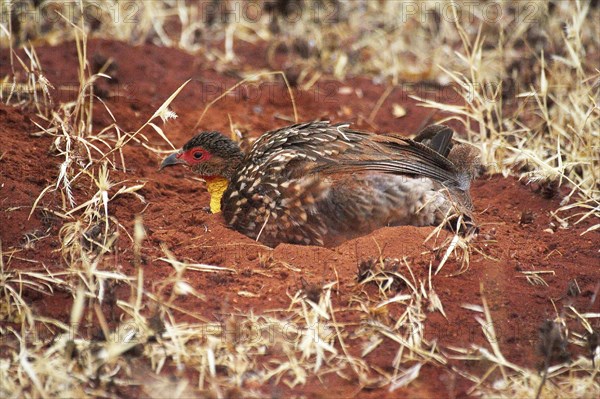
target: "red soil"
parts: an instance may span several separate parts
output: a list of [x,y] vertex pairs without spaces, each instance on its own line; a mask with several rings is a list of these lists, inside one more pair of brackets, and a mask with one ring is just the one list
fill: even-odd
[[[430,262],[436,267],[439,261],[427,252],[434,242],[422,243],[432,229],[408,227],[384,228],[331,249],[286,245],[271,250],[224,226],[221,216],[207,214],[208,194],[183,168],[159,172],[160,158],[133,142],[124,149],[127,172],[111,171],[111,181],[147,182],[140,192],[147,204],[131,196],[121,196],[109,204],[109,212],[131,232],[135,215],[141,213],[148,236],[144,246],[145,276],[148,287],[169,275],[173,269],[156,259],[162,255],[158,243],[165,243],[179,259],[237,269],[237,275],[187,273],[187,281],[207,298],[206,302],[183,296],[177,305],[207,318],[236,309],[258,313],[290,304],[286,292],[293,293],[302,287],[301,278],[318,285],[340,279],[332,301],[342,310],[361,289],[356,283],[358,261],[379,255],[375,240],[386,257],[408,258],[417,277],[426,279]],[[427,340],[437,340],[439,347],[486,344],[473,312],[460,307],[464,303],[481,304],[480,285],[484,289],[504,355],[509,361],[534,369],[539,359],[535,349],[540,322],[555,316],[554,300],[559,310],[567,303],[566,294],[569,281],[576,279],[582,293],[567,300],[582,312],[592,311],[590,300],[600,280],[599,253],[600,232],[579,235],[590,225],[584,221],[573,228],[546,232],[553,220],[550,213],[559,207],[560,195],[548,200],[512,177],[484,176],[473,184],[472,195],[482,231],[473,244],[490,257],[473,252],[468,271],[451,277],[461,266],[450,260],[439,275],[433,277],[433,286],[440,297],[448,319],[435,312],[429,314],[425,324]],[[186,79],[193,79],[170,106],[180,116],[162,127],[175,146],[185,144],[206,104],[238,81],[237,72],[267,66],[256,64],[256,53],[265,51],[260,48],[237,48],[239,70],[219,72],[207,60],[172,49],[152,46],[132,47],[117,42],[96,40],[89,43],[88,55],[95,65],[112,58],[114,66],[108,71],[113,80],[99,80],[97,93],[103,97],[121,128],[134,132]],[[33,201],[46,186],[55,184],[61,159],[50,155],[51,138],[30,136],[38,130],[30,120],[38,120],[32,112],[0,105],[1,146],[0,175],[0,237],[5,255],[14,248],[22,249],[10,263],[11,268],[32,269],[32,264],[21,259],[33,259],[56,271],[65,267],[57,248],[60,219],[43,217],[39,209],[28,219]],[[356,128],[408,134],[443,117],[429,109],[417,107],[406,88],[394,90],[383,104],[372,124],[365,122],[385,88],[365,78],[353,78],[346,81],[322,80],[307,92],[294,90],[300,121],[327,118],[335,122],[351,121]],[[250,84],[219,101],[203,118],[199,128],[229,132],[229,116],[234,123],[246,127],[252,137],[290,122],[280,119],[294,117],[286,87],[277,79],[272,83]],[[419,378],[406,388],[389,395],[386,388],[362,392],[359,396],[463,397],[472,383],[450,371],[450,366],[425,365]],[[45,74],[55,88],[51,93],[56,103],[72,99],[78,86],[76,73],[77,55],[73,42],[54,47],[36,48]],[[293,392],[313,397],[344,397],[357,394],[358,385],[330,374],[321,381],[314,377]],[[47,298],[26,291],[25,296],[38,313],[69,322],[71,295],[60,291]],[[368,356],[369,362],[389,371],[398,346],[389,340]],[[275,261],[286,262],[302,270],[297,273],[279,266],[267,271],[273,278],[250,272],[260,268],[259,256],[270,253]],[[115,258],[124,272],[132,274],[130,242],[122,233]],[[549,287],[530,285],[519,271],[553,270],[556,275],[544,275]],[[50,190],[41,201],[40,206],[58,210],[62,200],[59,193]],[[49,230],[50,235],[30,248],[23,247],[25,234]],[[100,129],[113,121],[98,103],[94,115],[94,126]],[[484,365],[455,360],[450,365],[479,374],[485,373]],[[93,193],[92,187],[77,186],[74,191],[79,204]],[[163,141],[150,129],[144,131],[153,146],[165,148]],[[391,112],[394,102],[408,110],[406,116],[396,120]],[[3,53],[0,58],[0,77],[9,73],[8,55]],[[339,318],[357,322],[357,312],[341,312]],[[338,93],[341,87],[357,89],[362,95]],[[127,301],[129,288],[117,289],[116,296]],[[284,386],[265,390],[265,394],[290,391]],[[430,94],[447,97],[450,90],[433,89]],[[236,295],[241,290],[258,294],[254,299]],[[347,341],[353,354],[359,352],[358,342]],[[520,223],[522,214],[532,214],[527,224]],[[278,55],[279,62],[285,67],[285,55]]]

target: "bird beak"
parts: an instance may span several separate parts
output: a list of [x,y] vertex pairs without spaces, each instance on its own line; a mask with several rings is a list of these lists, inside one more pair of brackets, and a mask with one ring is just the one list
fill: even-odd
[[179,164],[183,164],[187,163],[183,160],[179,158],[182,152],[178,151],[170,155],[163,160],[159,169],[159,171],[165,168],[166,167],[175,165]]

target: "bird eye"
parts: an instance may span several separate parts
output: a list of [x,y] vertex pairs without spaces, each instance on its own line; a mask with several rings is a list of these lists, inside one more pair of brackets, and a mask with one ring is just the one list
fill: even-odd
[[198,159],[197,160],[201,159],[203,155],[202,152],[198,151],[195,151],[193,155],[194,159]]

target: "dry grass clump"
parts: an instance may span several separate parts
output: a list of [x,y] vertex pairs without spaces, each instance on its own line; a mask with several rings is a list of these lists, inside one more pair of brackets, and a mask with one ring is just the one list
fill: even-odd
[[[11,45],[10,52],[10,60],[12,72],[10,76],[6,76],[0,80],[0,100],[6,104],[13,104],[17,106],[34,106],[36,110],[39,114],[46,115],[52,103],[50,93],[50,89],[54,87],[45,77],[37,55],[33,46],[23,48],[28,58],[28,64],[15,53]],[[14,68],[17,61],[20,68]]]
[[[384,257],[380,254],[379,259],[371,258],[360,261],[357,279],[362,290],[361,294],[354,296],[352,301],[359,309],[362,321],[358,328],[354,331],[353,336],[361,340],[361,357],[366,357],[381,345],[389,347],[390,343],[398,348],[392,363],[393,369],[392,373],[376,368],[377,378],[370,380],[371,388],[385,386],[390,392],[405,386],[418,378],[421,367],[427,363],[442,366],[447,365],[447,359],[439,350],[436,343],[425,338],[427,313],[438,311],[446,318],[442,304],[431,284],[431,267],[428,281],[417,280],[408,262]],[[365,289],[374,284],[378,289],[376,298],[371,298]]]
[[[63,274],[61,273],[51,273],[42,267],[38,269],[26,270],[11,269],[10,264],[13,258],[19,258],[17,249],[6,254],[3,252],[2,243],[0,240],[0,321],[8,323],[22,324],[25,329],[30,329],[35,327],[34,312],[29,305],[27,299],[23,297],[25,291],[41,293],[43,295],[49,295],[53,294],[55,290],[65,287],[65,281],[59,277]],[[0,327],[1,334],[7,333],[4,328]],[[33,261],[31,263],[38,263]]]
[[[83,22],[73,23],[66,17],[58,15],[74,37],[78,55],[79,91],[74,101],[53,106],[41,68],[33,47],[26,51],[29,61],[29,68],[11,49],[12,84],[2,86],[2,100],[15,105],[35,104],[41,122],[37,123],[39,134],[53,137],[51,152],[62,159],[56,183],[43,189],[34,202],[30,213],[35,212],[42,198],[51,190],[59,191],[62,202],[42,211],[63,219],[58,235],[65,268],[62,272],[51,271],[44,266],[28,271],[9,269],[10,260],[18,256],[12,250],[5,265],[3,252],[0,270],[2,305],[2,320],[8,323],[2,327],[3,342],[8,350],[2,360],[2,397],[110,396],[120,385],[131,385],[131,370],[118,374],[126,365],[129,351],[143,341],[139,334],[153,330],[140,315],[143,281],[143,274],[138,266],[135,276],[125,275],[114,257],[117,239],[122,232],[131,239],[137,267],[144,235],[138,222],[131,235],[109,212],[109,203],[119,196],[133,195],[143,202],[143,197],[136,193],[145,185],[111,181],[110,173],[119,163],[112,154],[120,154],[120,167],[125,168],[125,160],[120,150],[129,140],[146,141],[141,132],[147,125],[164,137],[161,129],[151,121],[157,118],[168,119],[174,115],[168,109],[169,104],[185,84],[170,97],[142,127],[133,133],[125,132],[115,123],[100,130],[92,124],[95,101],[102,101],[94,95],[94,85],[97,79],[110,77],[101,73],[91,75],[87,54],[87,32]],[[73,297],[73,307],[69,324],[39,314],[28,306],[27,298],[34,292],[46,295],[56,291],[70,293]],[[132,285],[131,305],[124,308],[134,309],[133,316],[111,328],[115,308],[114,288],[124,284]],[[11,42],[18,41],[18,36],[12,25],[1,25]],[[20,78],[17,61],[25,72],[26,83],[18,83]],[[101,309],[108,304],[113,310],[108,320]],[[34,260],[18,258],[22,262],[40,263]]]
[[[316,303],[305,297],[301,290],[291,297],[290,308],[277,311],[277,315],[227,312],[214,322],[201,319],[195,322],[177,322],[179,310],[174,302],[154,293],[142,291],[142,304],[156,308],[152,316],[143,316],[134,298],[131,302],[118,301],[117,305],[124,313],[123,321],[110,329],[99,306],[93,304],[93,315],[100,327],[91,338],[84,334],[87,289],[81,287],[76,294],[69,325],[51,320],[35,319],[47,329],[44,338],[23,333],[9,327],[6,332],[8,344],[16,346],[2,362],[3,394],[10,396],[42,397],[63,396],[121,396],[130,389],[152,397],[202,395],[226,397],[243,392],[245,397],[262,397],[270,393],[271,385],[284,384],[291,388],[305,384],[310,377],[334,373],[349,379],[356,375],[364,385],[368,380],[368,364],[348,353],[344,343],[344,325],[336,322],[331,299],[332,288],[337,282],[323,286]],[[191,294],[182,288],[185,283],[185,275],[179,268],[171,284],[178,287],[178,296]],[[164,369],[172,376],[168,381],[161,378]],[[176,394],[169,391],[177,386]]]
[[[569,352],[569,346],[586,346],[583,336],[589,337],[594,335],[591,325],[591,319],[599,317],[599,313],[589,313],[581,314],[571,306],[565,307],[565,316],[558,316],[553,320],[547,320],[540,326],[537,349],[541,359],[540,368],[536,370],[521,367],[507,360],[502,353],[482,285],[482,305],[463,305],[464,308],[480,313],[485,317],[475,316],[490,347],[488,348],[473,344],[471,349],[459,348],[451,348],[459,354],[449,358],[487,362],[489,368],[481,376],[462,370],[455,370],[475,383],[468,393],[493,398],[529,397],[536,398],[572,397],[595,398],[600,394],[600,385],[598,378],[600,371],[600,352],[596,348],[587,356],[580,356],[573,359]],[[586,331],[583,335],[567,328],[568,320],[576,320],[578,325],[573,330]]]

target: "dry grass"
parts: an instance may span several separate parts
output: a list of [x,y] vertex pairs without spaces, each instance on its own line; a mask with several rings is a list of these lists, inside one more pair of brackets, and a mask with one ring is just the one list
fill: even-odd
[[[1,395],[5,397],[124,396],[132,387],[152,397],[203,395],[225,398],[243,390],[245,396],[263,397],[272,383],[295,387],[330,373],[359,383],[359,388],[385,387],[392,391],[412,383],[425,363],[444,368],[454,358],[489,362],[491,368],[482,376],[455,369],[456,373],[475,382],[472,393],[500,397],[599,397],[600,354],[593,348],[591,356],[547,367],[544,374],[517,366],[505,358],[494,336],[493,321],[483,294],[483,306],[468,306],[476,311],[490,347],[456,348],[457,356],[449,356],[424,336],[429,312],[446,313],[431,281],[454,251],[466,270],[473,247],[458,234],[442,245],[443,260],[424,282],[415,277],[408,262],[379,256],[366,262],[352,308],[336,309],[332,297],[337,281],[318,287],[308,286],[290,296],[290,307],[257,315],[232,311],[218,324],[176,306],[180,295],[204,299],[185,279],[192,272],[233,273],[232,269],[180,262],[164,247],[162,260],[174,268],[170,277],[148,288],[140,262],[145,235],[141,217],[130,232],[108,212],[108,204],[121,194],[144,200],[137,192],[144,185],[110,181],[112,168],[127,166],[121,149],[131,140],[153,151],[142,131],[149,127],[170,144],[155,120],[176,117],[168,107],[185,83],[135,132],[126,132],[115,122],[108,126],[92,126],[92,115],[100,100],[94,94],[94,82],[110,76],[90,73],[86,52],[88,35],[105,36],[134,43],[150,42],[202,53],[220,68],[236,63],[234,41],[268,41],[271,55],[280,44],[294,49],[300,87],[311,87],[323,73],[341,78],[359,74],[396,85],[404,81],[452,84],[464,101],[458,105],[422,98],[423,105],[445,111],[464,125],[468,141],[478,146],[489,171],[516,175],[551,196],[563,185],[569,192],[555,216],[561,228],[600,216],[599,108],[600,72],[592,61],[598,54],[600,36],[594,23],[600,12],[585,2],[543,1],[532,10],[518,10],[509,2],[498,3],[503,17],[491,23],[483,17],[483,6],[468,8],[463,3],[425,2],[413,11],[401,2],[323,2],[318,18],[306,11],[295,24],[265,14],[253,23],[244,18],[223,21],[218,11],[212,20],[191,2],[163,0],[144,3],[138,11],[127,7],[141,3],[102,1],[52,4],[63,17],[40,21],[9,18],[0,20],[0,46],[10,50],[11,74],[2,79],[1,102],[34,107],[42,120],[39,133],[53,137],[53,152],[62,159],[56,184],[43,189],[31,210],[36,211],[40,199],[51,190],[59,190],[63,199],[62,208],[52,212],[63,220],[59,235],[66,271],[55,274],[33,260],[31,271],[12,270],[10,264],[19,251],[0,252],[0,318],[17,326],[0,328],[7,350],[0,360]],[[55,105],[33,45],[40,42],[55,43],[74,38],[78,54],[79,91],[74,102]],[[23,296],[26,290],[49,294],[58,289],[71,293],[73,301],[69,325],[36,313]],[[120,272],[110,256],[120,235],[128,236],[134,254],[135,275]],[[117,285],[129,285],[131,298],[114,304],[124,316],[111,330],[101,307],[111,301],[110,292]],[[396,352],[391,373],[368,364],[368,355],[390,341]],[[591,335],[590,321],[597,313],[581,314],[572,308],[555,321],[574,320]],[[37,11],[33,2],[2,2],[2,8],[17,16]],[[343,312],[359,312],[360,324],[338,323]],[[540,271],[523,275],[532,284],[547,285]],[[586,336],[573,333],[567,337],[571,345],[585,345]],[[81,18],[88,6],[99,8],[99,19]],[[28,60],[19,59],[14,49],[24,47]],[[576,216],[563,217],[561,211],[577,207]],[[91,337],[81,327],[94,325],[97,330]],[[352,354],[348,344],[352,340],[362,350]],[[89,188],[84,192],[73,190],[76,181]],[[372,298],[366,286],[375,285],[378,293]],[[194,322],[179,322],[181,315],[191,316]],[[165,374],[177,376],[175,381],[159,377]],[[199,379],[186,379],[189,370]]]
[[[424,98],[424,106],[440,109],[454,115],[449,119],[458,119],[465,127],[469,142],[478,145],[482,152],[482,161],[490,171],[507,175],[515,173],[528,184],[534,184],[546,196],[556,196],[559,187],[566,186],[568,191],[558,212],[576,207],[581,210],[570,218],[576,224],[589,217],[600,218],[600,184],[598,150],[600,123],[600,110],[596,104],[600,89],[600,73],[592,61],[598,54],[599,40],[592,22],[598,10],[589,8],[589,2],[557,2],[537,8],[534,20],[537,24],[481,25],[475,34],[467,33],[472,26],[463,25],[457,17],[455,27],[461,38],[463,49],[454,52],[459,63],[452,68],[445,65],[439,66],[451,80],[464,101],[464,105],[444,104]],[[527,62],[515,63],[524,54],[528,55]],[[525,42],[518,48],[513,48],[517,40]],[[567,220],[561,219],[563,227],[569,226]],[[600,228],[600,224],[594,224],[589,230]],[[561,21],[567,21],[564,30]],[[509,35],[510,28],[515,30]]]
[[[471,349],[451,348],[459,354],[451,357],[455,359],[488,362],[490,368],[482,375],[474,375],[463,370],[457,370],[462,376],[472,380],[475,384],[469,393],[492,398],[530,397],[541,398],[570,397],[595,398],[600,394],[600,384],[597,379],[600,372],[600,351],[596,349],[588,356],[579,356],[575,360],[552,356],[553,347],[548,348],[543,341],[548,339],[549,330],[541,326],[538,347],[544,365],[541,371],[521,367],[507,360],[502,353],[496,334],[492,317],[485,296],[483,285],[481,289],[483,306],[475,305],[464,305],[465,308],[480,313],[476,318],[482,328],[482,332],[489,344],[489,348],[473,345]],[[575,333],[570,333],[566,326],[567,319],[577,319],[580,328],[591,334],[590,319],[600,317],[598,313],[590,313],[585,316],[579,315],[577,311],[571,308],[564,316],[557,316],[554,320],[544,323],[556,328],[560,335],[555,341],[562,340],[563,350],[572,345],[583,346],[582,338]],[[551,345],[558,345],[557,341]]]
[[359,265],[358,278],[359,284],[365,288],[369,285],[376,285],[378,289],[377,298],[370,298],[365,289],[360,294],[354,297],[353,301],[361,312],[362,323],[353,334],[362,340],[362,348],[361,356],[365,357],[383,344],[389,347],[388,339],[396,348],[396,354],[392,363],[395,372],[391,373],[375,368],[379,375],[371,384],[375,386],[387,386],[390,392],[409,384],[418,377],[421,367],[426,364],[445,366],[448,360],[439,350],[435,341],[430,341],[425,338],[427,313],[438,311],[446,317],[443,307],[431,283],[431,267],[428,281],[423,281],[416,278],[409,264],[404,260],[386,258],[380,253],[379,258],[363,260]]

